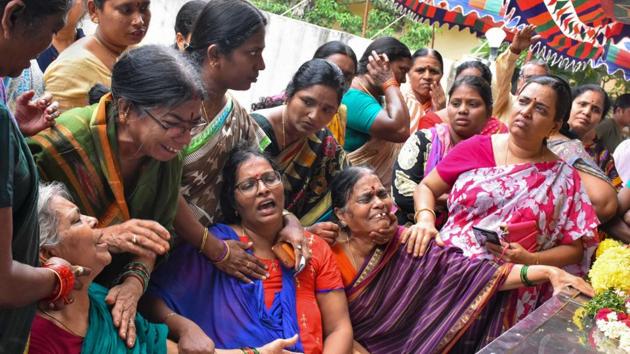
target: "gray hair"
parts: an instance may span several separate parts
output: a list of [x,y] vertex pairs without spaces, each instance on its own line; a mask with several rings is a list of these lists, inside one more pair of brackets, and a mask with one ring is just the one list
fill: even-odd
[[158,107],[173,108],[193,99],[203,100],[204,96],[203,84],[198,73],[190,62],[174,49],[169,47],[157,45],[147,45],[130,50],[122,55],[113,68],[112,75],[111,89],[114,100],[124,99],[130,103],[138,114],[144,109],[149,109]]
[[59,240],[57,231],[59,222],[56,211],[51,208],[51,202],[54,197],[61,197],[71,201],[71,198],[67,190],[63,184],[59,182],[52,182],[50,183],[41,183],[39,186],[39,194],[37,206],[38,216],[38,220],[40,228],[40,237],[39,244],[40,248],[46,245],[53,245],[57,244]]
[[523,70],[526,66],[530,65],[542,67],[545,70],[546,74],[550,74],[550,69],[546,61],[545,61],[541,59],[532,59],[523,64],[519,72],[519,76],[522,75]]

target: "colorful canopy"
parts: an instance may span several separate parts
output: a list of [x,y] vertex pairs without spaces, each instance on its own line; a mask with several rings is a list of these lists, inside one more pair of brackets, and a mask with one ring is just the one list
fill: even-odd
[[593,67],[604,65],[611,74],[620,69],[627,80],[630,76],[630,0],[622,0],[615,3],[610,0],[446,0],[391,0],[400,8],[420,20],[428,20],[432,23],[446,24],[450,27],[457,25],[461,29],[466,28],[481,37],[489,28],[502,26],[508,33],[507,41],[512,39],[511,32],[517,27],[528,24],[534,24],[538,33],[543,39],[532,48],[538,55],[553,64],[565,68],[580,70],[589,65]]

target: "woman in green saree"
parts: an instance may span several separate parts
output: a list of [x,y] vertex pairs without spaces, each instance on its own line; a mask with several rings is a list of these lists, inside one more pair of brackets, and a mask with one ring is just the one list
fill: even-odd
[[182,169],[181,149],[189,143],[191,132],[206,124],[199,114],[203,89],[194,71],[185,59],[173,49],[159,46],[145,46],[130,51],[121,57],[114,67],[112,79],[112,93],[103,96],[97,105],[69,110],[58,119],[56,126],[32,138],[29,144],[43,180],[61,181],[66,185],[81,211],[98,219],[98,227],[103,228],[103,240],[114,254],[113,260],[96,281],[110,289],[106,299],[112,307],[113,322],[130,347],[134,344],[135,327],[131,325],[136,312],[137,303],[148,283],[148,278],[154,266],[156,255],[164,254],[169,248],[169,235],[177,209]]

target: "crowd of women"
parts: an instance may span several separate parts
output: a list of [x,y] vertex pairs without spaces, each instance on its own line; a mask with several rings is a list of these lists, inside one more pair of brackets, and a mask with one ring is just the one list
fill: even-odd
[[[453,84],[445,92],[440,83],[445,68],[440,53],[424,47],[413,52],[394,37],[376,38],[359,59],[350,47],[337,41],[324,44],[295,72],[285,91],[261,100],[250,114],[228,91],[249,89],[264,66],[266,16],[246,0],[191,0],[177,13],[175,46],[139,45],[151,22],[150,0],[0,0],[0,144],[0,353],[392,353],[475,352],[522,319],[553,294],[571,286],[591,296],[592,288],[583,280],[598,242],[606,236],[630,241],[629,143],[623,140],[623,127],[630,125],[630,95],[620,95],[612,106],[612,118],[605,118],[611,104],[606,91],[595,85],[570,86],[538,60],[524,64],[512,97],[510,84],[517,56],[531,44],[534,28],[524,27],[497,61],[496,81],[483,61],[466,61],[457,66]],[[87,37],[76,25],[86,12],[97,27]]]

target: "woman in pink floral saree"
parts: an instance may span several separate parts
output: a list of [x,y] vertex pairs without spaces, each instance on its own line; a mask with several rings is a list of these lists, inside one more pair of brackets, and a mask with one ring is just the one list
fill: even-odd
[[[577,171],[548,150],[545,143],[546,138],[556,132],[567,117],[570,99],[570,88],[560,78],[545,76],[531,79],[522,89],[515,103],[508,134],[474,137],[456,146],[419,185],[414,194],[416,224],[407,236],[411,238],[421,237],[418,253],[422,253],[424,244],[437,235],[434,224],[435,197],[450,191],[448,202],[449,218],[438,236],[445,244],[461,248],[467,257],[491,259],[501,262],[513,262],[527,264],[544,264],[562,267],[575,275],[585,275],[597,242],[595,230],[599,222],[583,188]],[[532,311],[538,304],[546,299],[546,289],[539,287],[529,287],[517,291],[503,302],[505,330]],[[477,238],[473,227],[496,231],[500,237],[503,229],[508,232],[499,246]]]

